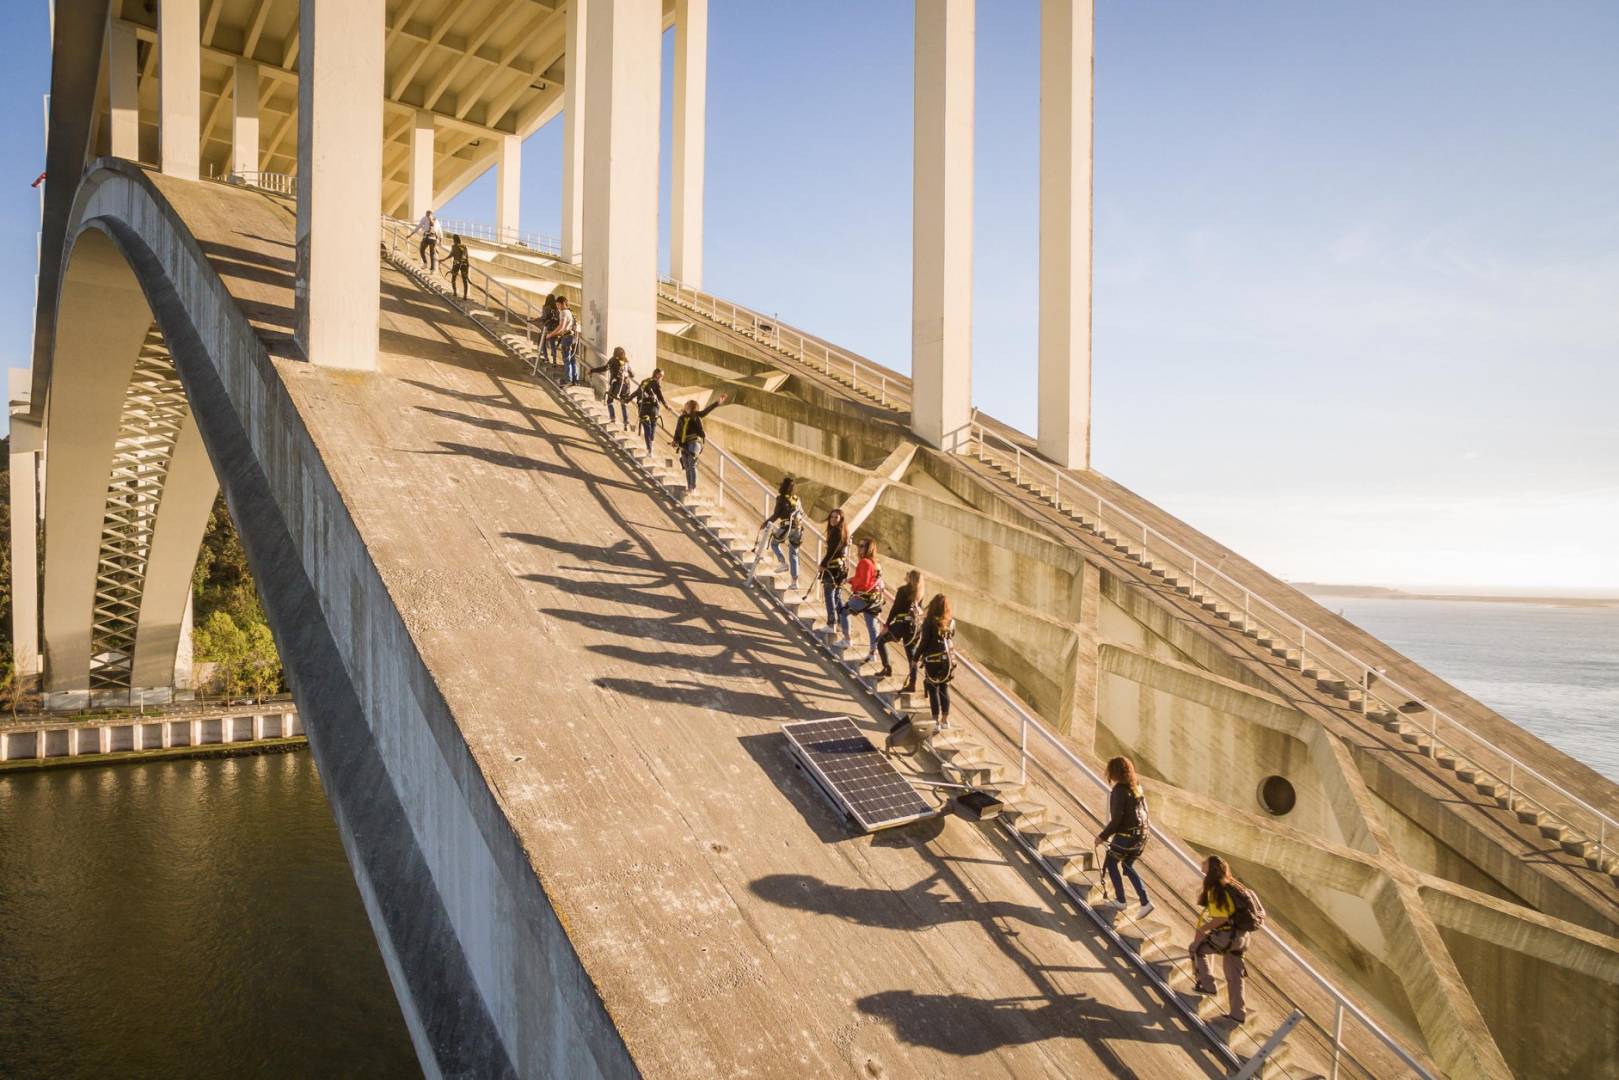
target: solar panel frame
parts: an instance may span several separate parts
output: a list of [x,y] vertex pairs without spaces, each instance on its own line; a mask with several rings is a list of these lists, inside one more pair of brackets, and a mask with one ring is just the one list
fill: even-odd
[[937,811],[872,743],[850,717],[840,716],[781,725],[791,751],[831,801],[850,816],[864,832],[874,832],[933,816]]

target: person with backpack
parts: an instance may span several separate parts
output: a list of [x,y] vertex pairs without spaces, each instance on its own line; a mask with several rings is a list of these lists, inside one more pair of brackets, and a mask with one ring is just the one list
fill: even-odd
[[901,694],[915,693],[918,663],[917,643],[919,639],[922,617],[923,575],[919,569],[911,569],[896,593],[878,642],[883,665],[878,678],[890,678],[893,673],[889,660],[888,645],[896,641],[903,647],[908,666],[907,680],[900,689]]
[[703,418],[728,401],[728,395],[722,394],[707,406],[699,410],[694,399],[688,399],[677,419],[672,441],[678,452],[685,474],[687,492],[695,491],[697,484],[697,463],[706,439]]
[[[804,528],[804,517],[800,500],[796,492],[796,480],[791,476],[785,476],[780,484],[774,508],[762,527],[770,530],[769,545],[780,567],[790,568],[791,582],[790,589],[797,590],[799,581],[799,550],[802,543]],[[782,546],[784,542],[788,545],[788,552],[784,558]]]
[[827,617],[827,632],[831,639],[829,645],[849,644],[848,614],[842,598],[841,589],[848,576],[847,558],[848,532],[843,512],[839,507],[830,510],[825,529],[825,549],[818,567],[817,581],[822,585]]
[[647,454],[652,455],[654,440],[660,417],[660,410],[670,408],[662,390],[663,370],[656,367],[648,378],[640,382],[634,393],[637,415]]
[[407,235],[406,239],[420,232],[422,236],[419,248],[419,260],[430,272],[436,269],[436,247],[439,237],[439,226],[436,218],[430,208]]
[[1099,905],[1121,910],[1127,904],[1121,873],[1131,881],[1140,904],[1135,918],[1144,918],[1155,908],[1134,865],[1144,851],[1150,834],[1147,803],[1132,761],[1127,757],[1115,756],[1106,763],[1105,776],[1111,786],[1109,801],[1110,820],[1096,838],[1096,844],[1107,846],[1102,868],[1111,881],[1117,901],[1105,901]]
[[878,657],[877,615],[881,608],[883,588],[881,569],[878,559],[876,540],[867,536],[859,541],[857,563],[850,581],[851,596],[846,606],[848,612],[862,615],[868,632],[868,652],[862,662],[867,664]]
[[921,660],[931,715],[939,731],[949,728],[950,699],[949,688],[955,672],[956,664],[953,641],[955,632],[952,605],[943,593],[936,595],[929,603],[923,623],[918,651]]
[[468,250],[459,234],[451,234],[451,246],[447,256],[449,281],[451,286],[452,296],[456,295],[456,284],[458,277],[461,284],[460,296],[464,300],[468,299],[470,259]]
[[555,343],[551,335],[557,324],[557,294],[549,294],[543,304],[541,314],[533,326],[540,332],[540,358],[549,363],[556,363],[554,351]]
[[564,366],[563,379],[564,384],[569,386],[578,385],[579,377],[575,346],[577,323],[574,315],[570,309],[567,297],[558,295],[557,299],[556,316],[556,324],[547,337],[552,340]]
[[1245,1023],[1247,1016],[1244,991],[1246,972],[1244,957],[1251,935],[1265,924],[1265,911],[1257,896],[1233,877],[1224,859],[1211,855],[1204,863],[1204,883],[1198,899],[1200,911],[1194,937],[1189,947],[1194,966],[1196,994],[1213,994],[1217,990],[1209,970],[1209,955],[1217,953],[1221,956],[1223,973],[1226,980],[1229,1010],[1224,1018],[1236,1024]]
[[619,406],[619,410],[623,415],[623,427],[628,428],[628,405],[622,398],[626,385],[630,378],[629,365],[625,348],[615,347],[608,361],[604,364],[590,368],[591,375],[608,372],[608,383],[606,399],[609,422],[615,419],[615,402]]

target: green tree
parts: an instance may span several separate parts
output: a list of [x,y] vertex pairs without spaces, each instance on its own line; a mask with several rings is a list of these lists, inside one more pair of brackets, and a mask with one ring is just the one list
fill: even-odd
[[248,633],[243,631],[225,610],[214,610],[193,633],[194,653],[216,663],[214,679],[220,690],[227,697],[236,697],[242,693],[247,681],[250,649]]
[[245,680],[257,701],[278,691],[281,684],[282,670],[278,654],[270,630],[264,622],[252,624],[246,631]]

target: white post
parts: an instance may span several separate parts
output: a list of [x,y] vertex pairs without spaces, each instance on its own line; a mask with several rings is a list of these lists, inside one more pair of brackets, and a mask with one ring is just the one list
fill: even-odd
[[231,171],[236,174],[256,174],[259,170],[260,117],[259,112],[259,65],[252,60],[238,59],[234,66],[233,113]]
[[[40,446],[40,429],[38,423],[14,414],[11,418],[9,466],[11,580],[13,616],[11,627],[15,665],[19,675],[36,675],[40,671],[37,544],[38,532],[38,450]],[[15,368],[10,373],[12,400],[18,399],[19,389],[26,396],[30,371]]]
[[563,119],[564,159],[562,189],[561,258],[577,265],[582,257],[583,231],[584,152],[587,66],[586,50],[588,9],[585,0],[569,0],[565,23],[565,42],[566,58]]
[[416,110],[410,137],[409,218],[414,222],[420,220],[433,205],[434,187],[434,115],[426,110]]
[[635,364],[650,364],[655,356],[656,326],[659,107],[661,0],[590,0],[590,60],[587,71],[589,107],[585,115],[585,188],[589,192],[584,219],[584,333],[597,348],[624,347]]
[[916,4],[913,214],[912,430],[927,443],[945,448],[970,421],[973,182],[974,60],[974,0],[921,0]]
[[1092,270],[1094,0],[1043,0],[1041,28],[1039,319],[1038,439],[1041,452],[1066,467],[1089,468],[1090,441]]
[[134,25],[110,17],[107,36],[110,137],[109,151],[112,156],[139,161],[139,119],[137,41]]
[[498,236],[504,243],[514,240],[519,230],[521,153],[521,137],[514,135],[501,135],[497,165],[496,223]]
[[672,278],[698,289],[702,285],[704,162],[706,114],[707,0],[675,0],[674,81],[670,253]]
[[200,174],[200,80],[201,20],[198,0],[162,0],[159,9],[160,137],[160,165],[163,173],[187,179],[197,179]]
[[374,371],[377,363],[380,276],[382,140],[385,0],[300,0],[300,24],[296,281],[296,335],[305,357],[317,365]]

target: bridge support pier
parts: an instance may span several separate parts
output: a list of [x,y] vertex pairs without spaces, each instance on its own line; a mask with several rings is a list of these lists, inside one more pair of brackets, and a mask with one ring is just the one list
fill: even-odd
[[585,336],[595,350],[624,346],[633,362],[650,364],[656,354],[658,168],[661,7],[659,0],[592,0],[589,9],[590,60],[587,71],[589,105],[585,115],[585,187],[591,194],[584,208],[583,322]]
[[948,450],[956,449],[971,416],[973,161],[975,0],[940,0],[916,5],[913,218],[912,431],[931,445]]
[[255,173],[259,171],[260,108],[259,91],[259,65],[252,60],[238,59],[234,67],[232,144],[231,151],[231,171],[238,174]]
[[569,0],[565,18],[566,83],[564,89],[563,134],[563,157],[561,243],[561,257],[576,266],[582,259],[584,224],[583,209],[585,113],[587,98],[587,13],[583,0]]
[[1038,399],[1038,440],[1041,451],[1060,465],[1088,469],[1090,436],[1093,151],[1094,0],[1043,0],[1041,17],[1040,116]]
[[159,8],[160,126],[160,165],[164,173],[185,179],[198,179],[200,170],[201,20],[198,0],[164,0]]
[[514,135],[501,135],[498,153],[497,168],[496,222],[497,233],[505,241],[515,240],[520,228],[521,137]]
[[26,417],[30,372],[15,369],[10,372],[11,399],[15,404],[21,391],[23,409],[11,416],[9,465],[10,535],[13,658],[18,676],[31,676],[39,673],[40,665],[38,630],[38,467],[41,441],[39,424]]
[[703,242],[704,154],[706,111],[707,0],[676,0],[673,95],[673,162],[671,196],[671,277],[694,288],[701,288]]
[[425,109],[415,112],[410,137],[409,208],[408,217],[413,222],[418,222],[433,205],[434,187],[434,119],[432,113]]
[[133,160],[140,159],[137,42],[134,26],[122,20],[109,18],[106,37],[107,45],[110,152],[112,156]]
[[305,356],[316,365],[365,370],[377,367],[381,228],[377,209],[381,202],[382,150],[382,91],[384,68],[384,0],[302,0],[299,16],[300,28],[296,274],[296,339]]

